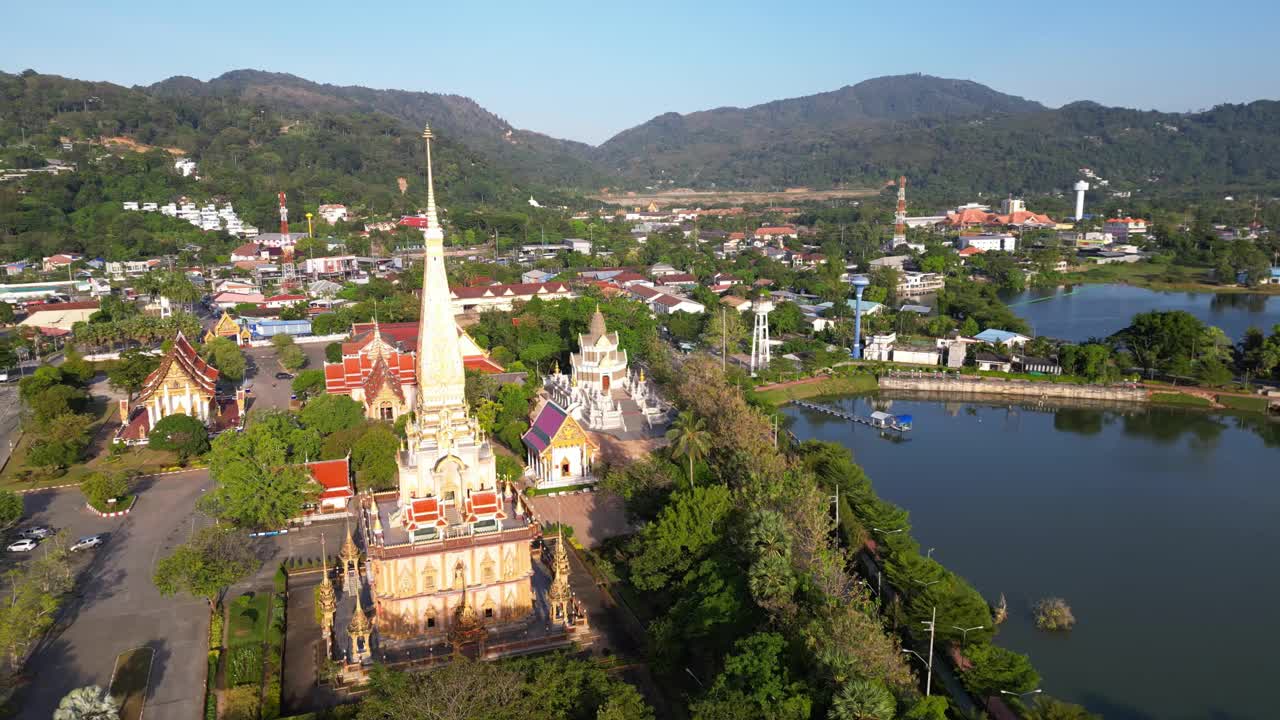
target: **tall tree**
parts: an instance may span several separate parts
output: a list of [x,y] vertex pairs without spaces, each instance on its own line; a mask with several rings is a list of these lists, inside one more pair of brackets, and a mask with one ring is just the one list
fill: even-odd
[[688,463],[690,488],[694,482],[694,465],[708,454],[710,447],[710,434],[706,429],[706,422],[689,411],[683,411],[665,434],[671,445],[673,456],[685,458]]
[[[314,499],[319,489],[310,479],[305,469],[291,459],[289,441],[280,435],[279,428],[264,422],[253,422],[241,433],[224,433],[214,441],[210,458],[211,477],[219,484],[202,501],[203,506],[213,514],[242,528],[259,529],[278,529],[290,519],[301,515],[304,505]],[[317,448],[312,457],[319,454]]]

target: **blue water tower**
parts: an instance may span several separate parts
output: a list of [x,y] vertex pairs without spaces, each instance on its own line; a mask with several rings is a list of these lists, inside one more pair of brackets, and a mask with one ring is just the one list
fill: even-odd
[[852,358],[861,360],[862,356],[861,329],[861,301],[865,288],[870,285],[870,281],[868,277],[864,275],[855,275],[851,281],[855,291],[855,336],[852,351]]

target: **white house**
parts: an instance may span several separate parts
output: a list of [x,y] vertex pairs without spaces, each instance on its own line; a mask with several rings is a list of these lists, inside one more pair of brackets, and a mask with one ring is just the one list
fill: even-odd
[[318,214],[323,220],[329,224],[334,224],[340,221],[344,221],[348,219],[348,211],[345,205],[341,204],[321,204],[318,208]]
[[993,233],[989,234],[968,235],[962,234],[956,239],[956,247],[961,250],[970,247],[986,252],[993,251],[1014,252],[1016,248],[1016,239],[1013,235],[1006,233]]

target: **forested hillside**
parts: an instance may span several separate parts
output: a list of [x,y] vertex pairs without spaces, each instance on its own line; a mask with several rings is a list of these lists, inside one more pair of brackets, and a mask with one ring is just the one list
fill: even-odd
[[1280,188],[1280,102],[1259,101],[1246,105],[1224,105],[1200,114],[1175,114],[1112,108],[1084,102],[1053,110],[970,83],[922,76],[877,79],[832,93],[775,102],[744,109],[728,108],[680,116],[671,112],[613,137],[599,148],[598,158],[632,185],[777,188],[790,186],[877,185],[904,173],[915,185],[962,196],[975,193],[1029,193],[1068,189],[1084,166],[1110,181],[1112,189],[1134,189],[1157,194],[1193,194]]
[[[392,217],[417,211],[424,202],[421,126],[373,109],[302,108],[210,93],[160,93],[26,72],[0,75],[0,167],[40,167],[50,158],[75,163],[78,172],[54,176],[33,175],[20,183],[0,184],[0,237],[5,257],[25,257],[75,248],[119,258],[170,251],[203,235],[186,223],[166,217],[120,212],[121,201],[167,202],[185,194],[197,202],[232,201],[242,219],[268,230],[274,226],[277,192],[286,191],[294,222],[303,222],[303,209],[327,202],[344,202],[360,215]],[[544,185],[530,186],[447,132],[440,131],[434,159],[437,188],[446,207],[458,213],[476,207],[515,207],[536,190],[543,201],[562,202],[568,199]],[[200,179],[185,178],[173,171],[173,160],[182,155],[198,161]],[[62,137],[74,142],[70,153],[61,148]]]

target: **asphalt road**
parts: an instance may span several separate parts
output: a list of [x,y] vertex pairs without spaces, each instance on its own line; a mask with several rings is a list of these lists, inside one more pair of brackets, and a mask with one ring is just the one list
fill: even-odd
[[[276,380],[275,373],[283,371],[276,360],[277,354],[273,347],[246,349],[246,355],[252,360],[253,368],[246,372],[246,385],[251,389],[249,409],[269,407],[288,408],[291,395],[291,380]],[[313,344],[299,344],[307,358],[307,363],[303,369],[323,369],[325,344],[315,343]]]
[[156,561],[208,520],[194,511],[196,500],[211,485],[206,470],[147,479],[138,485],[139,500],[130,515],[119,518],[100,518],[87,509],[78,491],[32,493],[24,496],[29,521],[67,530],[72,537],[108,532],[106,544],[88,552],[87,565],[78,577],[76,595],[63,610],[56,627],[30,659],[25,670],[30,683],[23,692],[21,718],[49,718],[61,697],[74,688],[92,684],[108,687],[117,654],[134,647],[149,646],[156,649],[145,708],[148,720],[187,720],[201,716],[206,668],[208,617],[205,601],[187,596],[164,598],[155,588],[151,580]]

